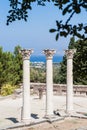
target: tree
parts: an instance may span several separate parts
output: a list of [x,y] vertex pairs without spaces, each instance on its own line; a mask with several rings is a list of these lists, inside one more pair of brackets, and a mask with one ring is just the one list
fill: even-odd
[[44,68],[39,68],[31,67],[30,72],[31,70],[30,76],[31,82],[36,82],[45,83],[46,81],[46,73]]
[[7,82],[12,84],[14,79],[13,77],[14,71],[14,67],[13,58],[13,54],[10,52],[3,52],[3,58],[2,56],[3,60],[3,63],[2,61],[3,67],[3,71],[2,75],[3,79],[3,83],[7,83]]
[[3,51],[1,46],[0,49],[0,90],[3,82],[2,74],[3,72],[3,66],[2,59]]
[[74,78],[73,76],[74,80],[74,83],[77,84],[86,84],[87,86],[87,40],[85,41],[79,40],[75,43],[77,44],[74,44],[74,48],[75,48],[75,46],[77,51],[74,58],[74,64],[73,62],[74,67],[73,70],[74,74],[73,72]]
[[21,0],[23,1],[17,0],[9,0],[11,9],[9,11],[9,16],[7,16],[7,25],[9,25],[9,23],[15,21],[15,20],[19,20],[23,19],[23,20],[27,21],[28,15],[28,10],[31,10],[32,8],[32,3],[34,2],[38,4],[38,5],[45,6],[47,2],[52,2],[56,8],[57,6],[61,11],[63,16],[64,15],[69,14],[69,16],[65,22],[65,24],[63,20],[57,21],[59,20],[56,20],[56,24],[57,28],[55,29],[50,29],[50,33],[57,32],[56,36],[56,40],[58,40],[59,36],[67,37],[69,35],[77,36],[78,38],[87,39],[86,37],[87,35],[87,27],[86,23],[85,25],[81,22],[77,24],[79,25],[74,25],[70,24],[70,21],[73,16],[74,18],[74,14],[80,14],[83,9],[86,11],[87,11],[87,0],[72,0],[74,1],[68,0]]
[[22,70],[23,72],[22,67],[22,57],[20,53],[19,55],[19,49],[21,49],[21,48],[20,46],[16,46],[14,50],[14,53],[8,52],[3,52],[3,50],[1,46],[0,49],[0,91],[1,89],[1,88],[3,85],[4,84],[17,85],[22,82]]
[[59,74],[59,79],[58,83],[62,84],[60,83],[65,84],[66,84],[66,78],[67,74],[66,76],[67,65],[66,56],[64,54],[63,59],[64,60],[60,63]]
[[60,72],[59,74],[60,67],[60,63],[54,63],[53,66],[53,83],[60,83]]
[[14,72],[15,70],[14,74],[15,72],[14,77],[15,84],[18,84],[22,82],[23,76],[22,78],[23,72],[23,66],[22,57],[20,53],[19,54],[19,50],[21,50],[21,47],[19,45],[15,47],[14,50],[14,66],[15,64]]
[[3,50],[4,49],[0,48],[0,91],[3,84],[7,84],[8,83],[13,84],[14,79],[13,74],[14,76],[14,67],[13,58],[13,54],[10,52],[3,52]]
[[[82,40],[79,40],[75,42],[74,38],[73,36],[70,40],[69,47],[67,48],[72,49],[76,49],[76,53],[74,54],[73,63],[73,76],[74,84],[85,84],[83,85],[87,84],[87,39],[86,41]],[[61,76],[60,81],[62,83],[66,83],[66,65],[67,67],[66,62],[66,57],[64,56],[62,63],[61,61],[60,74],[60,78]]]

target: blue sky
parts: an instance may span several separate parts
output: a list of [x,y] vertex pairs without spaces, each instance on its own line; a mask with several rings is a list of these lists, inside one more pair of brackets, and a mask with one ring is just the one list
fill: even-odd
[[[55,7],[51,4],[44,7],[40,6],[37,6],[35,3],[32,7],[32,9],[33,10],[29,11],[29,17],[27,22],[23,21],[18,21],[11,23],[8,27],[6,24],[6,16],[8,15],[9,7],[9,1],[7,0],[5,2],[2,0],[0,3],[0,46],[2,46],[4,51],[13,51],[15,46],[19,45],[23,48],[32,49],[30,48],[34,49],[34,55],[39,55],[44,54],[41,52],[45,49],[55,49],[57,55],[62,55],[64,54],[64,50],[67,49],[67,45],[68,47],[70,37],[66,38],[60,38],[57,42],[55,39],[55,33],[49,33],[49,29],[52,28],[56,28],[56,24],[55,21],[62,18],[63,20],[63,18],[60,12],[57,7]],[[83,20],[83,22],[86,22],[87,20],[86,14],[83,10],[82,14],[74,17],[71,22],[74,24],[74,23],[78,23],[79,21]],[[66,17],[68,17],[67,15]]]

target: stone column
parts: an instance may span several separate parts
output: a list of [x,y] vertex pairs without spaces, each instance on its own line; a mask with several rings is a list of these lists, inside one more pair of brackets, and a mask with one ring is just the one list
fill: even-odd
[[23,49],[25,50],[21,50],[21,52],[23,59],[23,102],[22,117],[22,121],[26,123],[27,122],[29,122],[31,118],[30,103],[30,56],[33,51],[34,50],[29,50]]
[[55,50],[51,50],[47,49],[48,50],[44,50],[44,54],[46,55],[46,61],[47,59],[46,64],[46,115],[44,116],[49,117],[51,117],[53,114],[53,100],[52,102],[53,98],[53,70],[52,61],[53,55],[55,52]]
[[68,50],[67,51],[66,49],[65,54],[67,58],[67,86],[66,99],[66,110],[67,114],[72,114],[73,110],[73,56],[76,51],[77,50],[71,49]]

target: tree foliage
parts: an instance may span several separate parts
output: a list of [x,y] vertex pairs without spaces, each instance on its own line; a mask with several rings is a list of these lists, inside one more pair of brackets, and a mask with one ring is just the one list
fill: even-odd
[[59,73],[60,67],[60,63],[54,63],[53,66],[53,83],[60,83],[60,71]]
[[8,52],[4,52],[1,46],[0,49],[0,90],[1,88],[3,85],[3,84],[7,84],[16,85],[22,82],[22,58],[18,51],[18,50],[22,47],[19,46],[15,47],[14,53]]
[[77,84],[86,84],[87,86],[87,40],[85,41],[80,40],[75,43],[77,44],[74,44],[74,46],[77,50],[77,53],[75,54],[74,63],[73,62],[74,66],[74,70],[73,68],[74,74],[74,78],[73,76],[74,80],[74,83]]
[[15,84],[17,84],[21,83],[23,78],[22,79],[23,75],[22,77],[23,73],[23,63],[21,53],[20,55],[19,50],[23,49],[18,45],[18,46],[15,47],[14,52],[14,59],[15,69],[14,67],[15,75],[14,76]]
[[[72,49],[76,49],[76,53],[74,54],[73,63],[73,76],[74,84],[85,84],[83,85],[87,84],[87,39],[86,41],[82,40],[79,40],[75,42],[75,40],[73,36],[70,40],[69,47],[67,48]],[[66,68],[67,64],[66,66],[66,57],[64,56],[62,63],[61,61],[60,74],[60,78],[61,76],[60,81],[62,83],[66,83],[66,70],[67,72]]]
[[1,89],[1,94],[2,96],[6,96],[12,94],[17,87],[9,84],[3,84],[2,88]]
[[86,11],[87,11],[87,0],[72,0],[74,1],[68,0],[21,0],[23,1],[19,0],[9,0],[10,4],[9,16],[8,14],[7,19],[7,25],[10,25],[8,24],[14,21],[23,19],[23,20],[27,21],[28,15],[28,10],[31,10],[32,8],[32,3],[34,2],[38,4],[38,5],[45,6],[47,2],[52,2],[54,5],[54,7],[58,7],[59,9],[60,11],[61,9],[62,15],[70,14],[69,15],[69,16],[65,22],[61,19],[62,20],[56,20],[56,27],[58,28],[54,29],[50,29],[50,31],[51,33],[56,32],[56,40],[58,40],[59,36],[68,37],[66,36],[71,35],[76,36],[83,39],[86,39],[87,35],[87,24],[83,24],[82,22],[78,23],[78,25],[74,25],[70,24],[70,21],[73,16],[74,18],[74,14],[80,14],[83,9]]
[[46,81],[46,72],[44,68],[39,68],[31,67],[30,72],[31,72],[30,75],[30,80],[31,82],[35,82],[36,84],[36,82],[45,83]]

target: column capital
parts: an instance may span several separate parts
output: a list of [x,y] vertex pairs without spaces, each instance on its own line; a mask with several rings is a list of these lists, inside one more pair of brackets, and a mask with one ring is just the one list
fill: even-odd
[[74,53],[76,53],[76,49],[68,49],[70,50],[65,50],[65,54],[67,57],[67,59],[73,59]]
[[52,59],[53,55],[57,52],[53,49],[46,49],[44,50],[43,51],[43,52],[46,56],[47,59]]
[[19,51],[21,52],[19,53],[21,53],[24,60],[26,60],[30,59],[30,55],[34,52],[33,51],[32,49],[23,49]]

